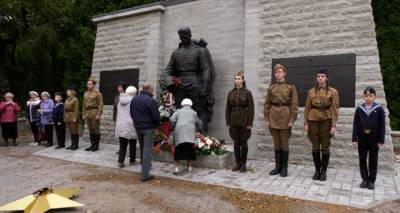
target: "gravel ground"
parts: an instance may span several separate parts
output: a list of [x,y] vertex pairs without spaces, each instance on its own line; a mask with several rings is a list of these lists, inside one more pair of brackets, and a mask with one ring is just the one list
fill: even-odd
[[400,201],[390,202],[369,210],[361,210],[347,207],[318,203],[278,196],[261,194],[223,187],[158,177],[154,181],[147,183],[140,183],[138,174],[123,171],[116,169],[103,168],[35,156],[31,154],[44,148],[28,146],[27,135],[24,142],[20,142],[18,147],[0,147],[0,205],[7,203],[27,195],[40,188],[49,186],[57,188],[78,187],[82,189],[75,199],[78,202],[85,204],[84,208],[53,211],[51,212],[102,212],[111,213],[116,212],[120,213],[127,212],[178,212],[186,213],[195,212],[294,212],[298,213],[323,212],[396,212],[400,206]]

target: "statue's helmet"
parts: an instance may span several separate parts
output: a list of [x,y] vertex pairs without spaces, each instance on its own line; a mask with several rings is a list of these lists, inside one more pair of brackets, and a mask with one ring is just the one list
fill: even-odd
[[183,27],[178,30],[179,37],[180,36],[186,36],[190,38],[191,38],[192,34],[191,35],[191,30],[190,28],[186,26],[187,27]]

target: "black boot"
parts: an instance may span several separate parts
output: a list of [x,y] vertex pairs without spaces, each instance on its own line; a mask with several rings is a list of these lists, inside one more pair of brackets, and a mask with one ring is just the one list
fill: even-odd
[[94,147],[95,139],[95,134],[90,134],[90,140],[91,146],[85,149],[85,151],[92,151]]
[[275,150],[275,168],[271,171],[270,171],[269,175],[275,175],[280,173],[282,168],[281,165],[281,150],[277,149],[279,150]]
[[75,135],[73,134],[70,135],[71,141],[71,145],[65,149],[69,150],[73,150],[74,146]]
[[74,142],[72,150],[77,150],[79,147],[79,134],[74,134]]
[[321,171],[321,155],[319,151],[315,151],[317,152],[312,152],[313,159],[315,167],[315,172],[312,178],[314,180],[318,180],[320,179]]
[[94,144],[94,145],[91,151],[94,152],[98,151],[99,149],[100,134],[94,134],[94,139],[95,137]]
[[282,149],[281,153],[282,153],[281,159],[282,157],[281,161],[282,165],[281,167],[282,167],[280,174],[281,177],[286,177],[288,174],[288,161],[289,151],[283,151]]
[[241,159],[240,171],[241,173],[246,172],[246,163],[247,159],[248,149],[247,147],[242,147],[241,150],[240,161]]
[[12,146],[18,146],[17,141],[16,143],[16,138],[13,138]]
[[234,152],[236,164],[232,169],[233,172],[234,170],[234,172],[239,170],[240,168],[241,163],[240,158],[241,157],[240,154],[240,147],[238,146],[234,146]]
[[321,181],[325,181],[327,177],[326,176],[327,166],[328,168],[329,163],[329,159],[330,155],[328,154],[322,154],[322,166],[320,178],[319,180]]

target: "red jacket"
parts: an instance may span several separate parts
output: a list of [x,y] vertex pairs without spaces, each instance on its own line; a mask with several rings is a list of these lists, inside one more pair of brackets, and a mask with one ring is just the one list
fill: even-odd
[[12,104],[7,104],[6,102],[2,101],[0,104],[0,121],[1,123],[16,122],[17,120],[17,111],[18,113],[21,109],[20,106],[16,103],[14,101],[14,105]]

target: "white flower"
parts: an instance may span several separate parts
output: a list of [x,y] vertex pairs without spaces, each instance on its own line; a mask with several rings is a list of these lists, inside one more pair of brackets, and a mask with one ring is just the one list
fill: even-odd
[[206,140],[206,144],[209,145],[210,145],[214,142],[210,139],[208,137]]
[[205,146],[205,144],[201,142],[200,143],[199,141],[198,146],[200,149]]

